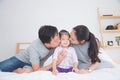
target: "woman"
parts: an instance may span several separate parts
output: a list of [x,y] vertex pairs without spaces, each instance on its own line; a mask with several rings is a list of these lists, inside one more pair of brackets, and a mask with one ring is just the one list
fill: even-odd
[[72,45],[71,46],[75,48],[77,56],[78,56],[78,61],[79,63],[78,68],[80,69],[79,72],[79,73],[83,74],[84,73],[88,73],[94,70],[95,69],[96,69],[100,62],[100,59],[98,57],[98,52],[99,52],[95,37],[89,30],[86,26],[82,25],[77,25],[79,26],[74,27],[70,34],[71,36],[71,41]]

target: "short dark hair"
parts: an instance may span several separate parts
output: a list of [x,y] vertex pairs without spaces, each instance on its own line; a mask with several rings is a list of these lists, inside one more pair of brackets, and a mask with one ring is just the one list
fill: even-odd
[[63,29],[63,30],[60,31],[59,34],[60,39],[63,34],[64,34],[69,36],[70,39],[70,36],[70,35],[68,31]]
[[55,35],[58,34],[58,31],[56,27],[55,26],[47,25],[43,25],[45,26],[41,26],[38,32],[39,39],[41,40],[43,44],[46,43],[50,43],[51,39],[54,38]]

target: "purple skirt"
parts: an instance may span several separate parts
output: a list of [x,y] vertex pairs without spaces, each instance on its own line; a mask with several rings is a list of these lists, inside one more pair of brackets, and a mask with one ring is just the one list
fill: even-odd
[[[58,67],[57,68],[58,72],[63,72],[67,73],[68,72],[72,72],[73,67],[66,69]],[[52,72],[52,69],[52,68],[48,70]]]

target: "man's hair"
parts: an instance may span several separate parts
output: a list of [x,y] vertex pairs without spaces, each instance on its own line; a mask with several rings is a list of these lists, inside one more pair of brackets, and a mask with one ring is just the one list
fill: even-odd
[[41,40],[43,44],[46,43],[50,43],[51,39],[54,38],[55,35],[58,34],[58,31],[56,27],[49,25],[43,25],[45,26],[41,26],[38,32],[39,39]]

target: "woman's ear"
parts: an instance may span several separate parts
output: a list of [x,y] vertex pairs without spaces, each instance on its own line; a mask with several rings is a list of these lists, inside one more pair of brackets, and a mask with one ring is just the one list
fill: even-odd
[[85,42],[85,40],[81,40],[80,43],[80,44],[84,44]]

